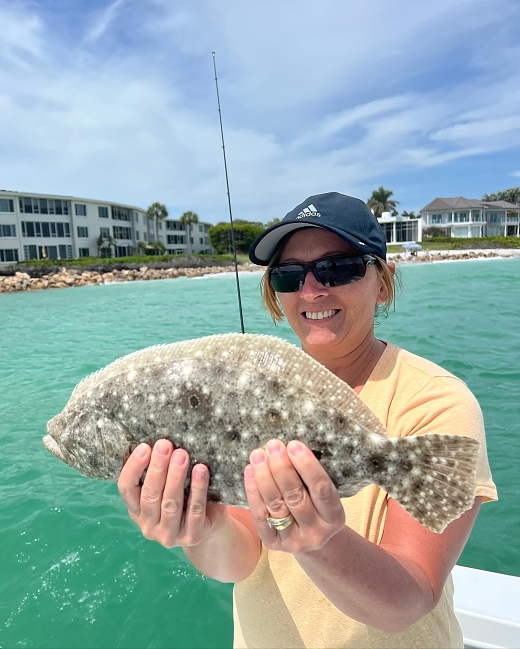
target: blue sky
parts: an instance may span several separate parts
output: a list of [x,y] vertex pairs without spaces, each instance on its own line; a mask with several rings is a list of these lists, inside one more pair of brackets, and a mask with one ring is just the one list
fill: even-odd
[[73,195],[133,204],[145,208],[153,201],[165,202],[173,218],[190,209],[209,223],[227,219],[227,204],[211,51],[216,53],[234,217],[265,222],[287,212],[311,194],[337,190],[366,200],[379,184],[393,190],[401,209],[417,211],[438,196],[480,197],[485,193],[520,184],[520,3],[516,0],[315,0],[264,0],[260,4],[238,0],[0,0],[0,189]]

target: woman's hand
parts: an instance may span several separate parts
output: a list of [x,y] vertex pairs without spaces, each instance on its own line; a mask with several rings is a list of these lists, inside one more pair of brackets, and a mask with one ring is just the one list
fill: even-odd
[[[195,465],[192,472],[189,498],[184,512],[184,485],[189,467],[189,457],[185,450],[179,449],[173,450],[173,445],[168,440],[158,440],[152,449],[146,444],[142,444],[136,448],[122,469],[118,483],[119,491],[128,508],[130,517],[139,526],[145,538],[157,541],[166,548],[181,546],[186,548],[195,546],[216,533],[225,524],[228,514],[225,506],[207,504],[207,492],[209,480],[209,472],[206,466],[199,464]],[[148,469],[143,486],[140,486],[140,479],[146,467]]]
[[[257,449],[251,453],[250,463],[245,470],[245,486],[252,516],[258,533],[265,546],[272,550],[284,551],[296,554],[316,550],[322,547],[345,526],[345,514],[337,491],[328,475],[310,449],[300,442],[290,442],[287,446],[279,440],[275,439],[267,443],[266,450]],[[294,517],[294,521],[284,530],[278,531],[268,525],[267,518],[284,518],[290,514]]]

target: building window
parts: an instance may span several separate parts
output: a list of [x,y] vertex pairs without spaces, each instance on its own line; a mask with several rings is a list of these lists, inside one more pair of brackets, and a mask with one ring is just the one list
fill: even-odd
[[100,236],[105,239],[111,238],[110,237],[110,230],[109,228],[101,227],[100,230]]
[[490,213],[489,216],[489,222],[494,223],[498,222],[498,214],[496,213]]
[[0,249],[0,261],[3,262],[18,262],[18,250],[16,249]]
[[0,199],[0,212],[9,213],[13,213],[14,211],[14,203],[12,199]]
[[174,244],[185,244],[186,242],[186,237],[183,235],[167,235],[167,243],[171,245]]
[[108,208],[105,206],[98,206],[98,214],[99,218],[108,218]]
[[90,252],[89,248],[80,248],[78,249],[79,255],[79,257],[88,257],[90,256]]
[[86,209],[86,205],[84,204],[75,204],[75,212],[76,216],[87,216]]
[[88,229],[87,227],[79,226],[77,228],[77,232],[78,238],[88,238]]
[[200,237],[199,240],[200,241],[200,245],[203,245],[204,243],[204,238],[202,237]]
[[43,236],[45,237],[49,236],[49,230],[51,237],[70,237],[70,227],[68,223],[54,223],[35,221],[22,221],[22,237],[39,237]]
[[431,223],[434,224],[438,224],[442,223],[442,214],[432,214],[431,217]]
[[468,227],[455,227],[454,230],[454,237],[459,238],[467,238],[468,236]]
[[147,236],[147,232],[144,232],[143,234],[143,238],[144,242],[147,242],[148,238]]
[[16,226],[14,225],[1,225],[0,228],[0,237],[16,237]]
[[136,230],[135,233],[136,241],[139,241],[140,239],[140,235],[139,231]]
[[131,239],[131,228],[119,226],[113,226],[113,228],[114,238],[119,239]]
[[134,210],[134,219],[137,224],[139,221],[139,216],[138,212],[135,212]]
[[162,230],[162,223],[160,220],[158,224],[158,229],[161,230]]
[[112,208],[112,219],[115,220],[130,221],[131,219],[130,215],[129,210],[123,208],[113,207]]

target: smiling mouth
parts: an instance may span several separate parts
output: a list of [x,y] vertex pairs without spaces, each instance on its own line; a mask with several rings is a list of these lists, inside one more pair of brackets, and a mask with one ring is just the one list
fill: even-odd
[[302,313],[306,319],[319,320],[330,318],[340,311],[338,309],[331,309],[326,311],[314,312],[306,311]]

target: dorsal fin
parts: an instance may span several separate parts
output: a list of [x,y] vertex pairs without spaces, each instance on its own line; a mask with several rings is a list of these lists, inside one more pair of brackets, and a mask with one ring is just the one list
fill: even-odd
[[180,342],[153,346],[132,353],[117,360],[82,380],[73,391],[71,399],[78,399],[100,382],[114,378],[122,373],[169,362],[193,359],[218,360],[261,369],[269,375],[276,376],[292,384],[297,391],[307,396],[316,398],[348,417],[354,419],[363,427],[385,435],[387,434],[381,423],[349,386],[326,368],[296,346],[282,339],[267,335],[245,334],[221,334]]

